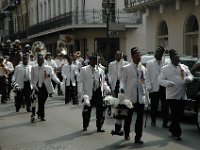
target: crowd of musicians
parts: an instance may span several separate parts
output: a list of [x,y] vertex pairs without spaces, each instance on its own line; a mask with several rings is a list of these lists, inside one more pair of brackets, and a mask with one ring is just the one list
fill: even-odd
[[[87,95],[91,105],[84,105],[82,113],[83,123],[83,132],[86,132],[89,126],[92,108],[96,106],[96,122],[97,132],[104,132],[103,125],[105,118],[103,98],[107,95],[111,95],[117,98],[120,93],[124,93],[125,97],[132,102],[133,108],[129,109],[127,115],[124,120],[124,126],[123,133],[125,141],[130,139],[130,128],[132,121],[132,117],[134,112],[136,113],[135,130],[135,143],[143,144],[142,138],[143,128],[143,119],[145,106],[150,104],[151,122],[151,126],[156,126],[157,111],[159,103],[161,100],[162,116],[163,120],[162,127],[168,129],[174,139],[181,140],[181,132],[180,120],[183,115],[186,96],[186,84],[192,81],[193,77],[190,72],[187,66],[180,63],[178,53],[173,49],[169,51],[171,63],[165,64],[163,57],[165,50],[163,47],[158,47],[155,51],[155,58],[147,62],[146,66],[141,65],[141,53],[139,48],[134,47],[130,50],[132,60],[129,62],[125,60],[121,51],[116,52],[114,61],[109,63],[108,68],[102,65],[99,57],[96,53],[88,54],[85,60],[81,57],[80,51],[74,53],[66,56],[59,52],[54,60],[50,52],[48,52],[44,55],[39,53],[35,56],[30,50],[31,46],[27,43],[23,49],[19,40],[15,40],[13,47],[9,39],[4,46],[2,52],[0,59],[0,83],[1,103],[7,103],[10,99],[10,95],[12,88],[15,94],[15,102],[16,112],[19,112],[22,107],[26,108],[27,112],[31,112],[31,95],[36,94],[38,101],[37,116],[41,121],[45,121],[45,103],[48,97],[52,97],[55,89],[57,89],[56,95],[64,95],[66,105],[71,102],[75,105],[82,102],[80,97]],[[64,82],[65,86],[64,91],[62,90],[60,82]],[[169,118],[169,109],[171,113]]]

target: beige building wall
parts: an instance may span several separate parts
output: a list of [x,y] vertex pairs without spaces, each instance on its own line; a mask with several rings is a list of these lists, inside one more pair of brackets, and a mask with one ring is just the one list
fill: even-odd
[[[146,17],[147,26],[146,31],[146,46],[148,51],[150,51],[155,50],[155,49],[158,45],[158,32],[161,21],[166,21],[168,28],[168,38],[169,42],[168,43],[168,47],[171,48],[175,49],[181,54],[185,53],[184,52],[185,46],[185,40],[184,42],[185,37],[184,32],[185,34],[185,25],[187,20],[189,16],[194,15],[196,16],[199,24],[200,26],[200,6],[195,6],[193,1],[186,1],[182,3],[180,10],[175,10],[175,5],[167,6],[169,7],[164,6],[164,13],[160,14],[158,9],[152,10],[150,12],[150,16]],[[200,38],[198,38],[198,48],[200,51]]]

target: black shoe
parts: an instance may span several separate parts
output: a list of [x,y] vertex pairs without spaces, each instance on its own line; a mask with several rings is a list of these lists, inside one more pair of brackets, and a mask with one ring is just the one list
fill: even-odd
[[87,128],[83,128],[83,132],[87,131]]
[[166,124],[164,124],[163,123],[162,128],[168,128],[170,127]]
[[130,140],[130,138],[129,134],[125,133],[124,139],[126,140]]
[[43,118],[39,119],[42,121],[46,121],[47,120]]
[[145,143],[141,140],[135,140],[135,144],[142,144]]
[[178,137],[174,136],[174,139],[178,141],[181,141],[182,140],[181,137]]
[[105,130],[101,129],[97,129],[97,132],[105,132]]
[[1,101],[2,104],[6,104],[8,102],[4,101]]

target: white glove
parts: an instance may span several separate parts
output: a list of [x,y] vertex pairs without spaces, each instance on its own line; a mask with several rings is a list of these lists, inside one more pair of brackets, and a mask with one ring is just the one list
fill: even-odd
[[175,83],[171,81],[169,81],[167,85],[167,87],[171,87],[175,86]]

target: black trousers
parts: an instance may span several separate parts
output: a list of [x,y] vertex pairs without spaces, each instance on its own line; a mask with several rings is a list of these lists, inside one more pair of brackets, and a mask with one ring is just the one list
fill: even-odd
[[171,112],[171,123],[169,129],[169,130],[172,134],[173,136],[180,137],[182,133],[181,127],[180,125],[180,121],[182,118],[184,114],[185,102],[184,100],[168,99],[166,100],[168,101]]
[[119,89],[120,85],[120,81],[118,80],[117,80],[114,92],[115,93],[115,97],[118,98]]
[[126,135],[128,136],[130,132],[130,127],[132,120],[133,112],[135,111],[137,115],[135,125],[135,131],[136,135],[135,136],[135,140],[140,140],[142,136],[143,128],[143,120],[144,108],[144,104],[142,104],[136,103],[135,105],[134,103],[134,108],[130,110],[129,110],[127,118],[126,118],[124,123],[124,127],[125,137]]
[[82,114],[83,120],[83,128],[87,128],[89,125],[90,120],[91,116],[91,113],[92,107],[96,107],[96,125],[97,129],[101,129],[103,125],[105,118],[104,114],[103,99],[100,87],[99,89],[97,89],[94,93],[93,91],[93,95],[91,101],[90,100],[91,105],[90,107],[86,106],[84,106]]
[[25,82],[24,83],[24,87],[21,91],[17,91],[17,95],[15,100],[16,100],[15,104],[16,106],[16,110],[19,110],[20,109],[22,104],[24,104],[24,102],[26,103],[26,107],[27,111],[30,111],[31,102],[30,99],[31,90],[30,83],[31,82],[27,81]]
[[65,89],[65,99],[66,103],[69,103],[71,99],[73,100],[73,104],[76,104],[77,103],[76,94],[76,86],[72,86],[72,84],[70,81],[70,86],[66,86]]
[[[61,83],[63,80],[63,78],[61,72],[58,72],[57,76],[59,79]],[[62,91],[61,90],[61,87],[59,83],[57,86],[58,86],[58,92]]]
[[6,77],[4,76],[0,76],[0,93],[2,94],[1,101],[2,102],[6,101],[6,94],[7,89],[6,85],[7,87],[6,82]]
[[48,97],[48,93],[44,84],[43,84],[41,88],[38,88],[39,90],[37,94],[38,94],[38,112],[37,113],[39,117],[44,118],[45,116],[45,103]]
[[169,106],[167,101],[165,97],[166,97],[166,92],[165,87],[160,86],[160,90],[157,92],[150,93],[150,96],[149,94],[151,101],[151,121],[155,123],[156,123],[157,113],[159,103],[159,99],[161,102],[161,108],[163,120],[163,124],[167,124],[168,123],[169,113]]
[[12,84],[12,80],[13,72],[9,74],[8,77],[8,89],[6,94],[6,98],[9,99],[10,99],[10,94],[12,89],[11,82]]

